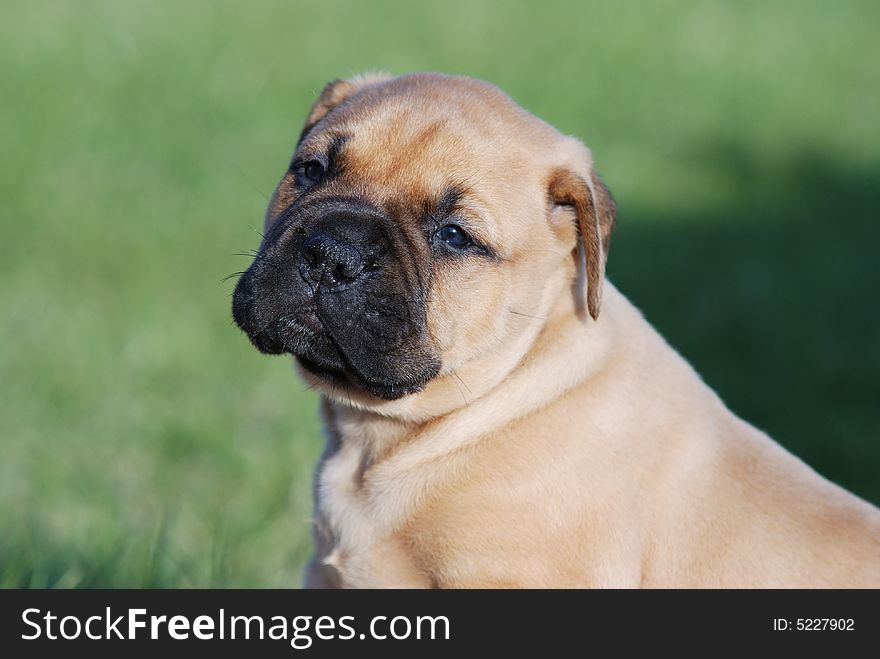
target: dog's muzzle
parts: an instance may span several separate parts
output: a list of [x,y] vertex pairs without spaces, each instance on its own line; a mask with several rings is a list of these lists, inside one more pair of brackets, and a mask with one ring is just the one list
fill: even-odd
[[390,220],[369,204],[346,199],[315,201],[271,228],[252,266],[241,276],[233,297],[233,319],[262,353],[292,353],[308,371],[337,383],[358,385],[376,396],[392,399],[418,390],[439,371],[439,362],[432,352],[426,325],[425,307],[417,302],[423,298],[422,278],[416,275],[411,253],[394,246]]

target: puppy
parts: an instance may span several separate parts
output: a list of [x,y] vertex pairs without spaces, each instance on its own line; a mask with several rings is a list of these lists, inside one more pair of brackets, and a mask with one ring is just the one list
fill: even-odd
[[603,276],[616,209],[586,147],[523,110],[495,86],[469,78],[416,73],[397,78],[377,74],[329,84],[308,114],[295,154],[268,207],[263,245],[234,292],[233,318],[260,351],[293,354],[306,381],[320,391],[328,441],[316,473],[314,532],[317,550],[304,578],[310,587],[880,587],[880,511],[829,482],[730,411]]

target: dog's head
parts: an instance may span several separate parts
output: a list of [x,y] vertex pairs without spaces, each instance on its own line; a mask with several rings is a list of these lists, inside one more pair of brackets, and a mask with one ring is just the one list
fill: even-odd
[[293,353],[312,381],[331,395],[338,388],[390,401],[420,391],[433,381],[515,338],[524,325],[555,291],[546,288],[560,268],[571,281],[580,257],[587,286],[587,307],[593,319],[598,316],[605,259],[614,218],[613,201],[594,171],[589,150],[528,113],[492,85],[472,79],[434,74],[415,74],[402,77],[368,76],[328,84],[311,110],[289,168],[276,189],[266,214],[264,238],[253,264],[238,281],[233,300],[233,318],[258,349],[267,353]]

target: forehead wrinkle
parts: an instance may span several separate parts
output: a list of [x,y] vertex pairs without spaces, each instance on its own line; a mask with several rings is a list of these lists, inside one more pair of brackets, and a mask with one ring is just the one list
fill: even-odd
[[304,140],[297,146],[296,153],[304,152],[307,153],[326,153],[331,156],[339,154],[347,143],[351,138],[351,133],[339,127],[333,127],[313,132],[309,134],[308,138]]
[[341,155],[346,143],[349,141],[350,137],[349,133],[337,132],[331,136],[327,149],[328,158],[332,161],[339,158]]
[[413,154],[435,149],[445,150],[456,143],[461,144],[475,141],[476,135],[469,135],[467,140],[461,140],[462,129],[476,129],[475,121],[479,118],[468,116],[462,108],[442,103],[427,103],[428,99],[416,97],[401,96],[388,98],[378,98],[371,102],[365,102],[349,108],[342,121],[349,131],[368,143],[375,154],[391,151],[404,151]]
[[352,165],[350,169],[361,181],[368,181],[370,185],[392,192],[421,197],[426,201],[440,198],[450,184],[467,178],[474,173],[479,165],[478,155],[472,143],[469,149],[465,147],[466,141],[457,139],[440,139],[438,132],[433,135],[431,145],[420,148],[409,148],[410,140],[402,140],[391,132],[380,135],[356,135],[346,149],[346,164]]
[[442,217],[452,214],[456,210],[458,203],[465,192],[460,186],[453,184],[446,187],[441,196],[435,201],[434,206],[433,214],[437,216]]
[[437,141],[442,139],[444,134],[444,129],[448,127],[448,119],[440,118],[434,120],[427,126],[419,130],[412,131],[416,133],[413,137],[409,139],[407,144],[400,147],[414,153],[425,151]]

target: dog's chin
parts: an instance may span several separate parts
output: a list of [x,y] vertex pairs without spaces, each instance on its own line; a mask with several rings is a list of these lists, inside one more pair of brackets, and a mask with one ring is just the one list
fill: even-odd
[[299,365],[316,386],[322,389],[332,396],[337,396],[344,400],[351,399],[352,393],[362,393],[374,398],[386,401],[393,401],[422,391],[437,372],[433,368],[420,379],[408,381],[391,379],[380,381],[369,380],[354,372],[351,368],[341,367],[334,363],[323,363],[311,357],[306,357],[294,354]]
[[377,358],[354,349],[347,351],[334,340],[331,335],[316,318],[284,317],[257,330],[252,329],[259,324],[250,321],[250,315],[240,314],[235,318],[255,347],[265,354],[290,354],[295,357],[307,382],[330,396],[346,400],[358,398],[369,398],[391,401],[422,391],[439,371],[439,361],[425,354],[420,364],[410,355],[406,362],[395,367],[387,352]]

